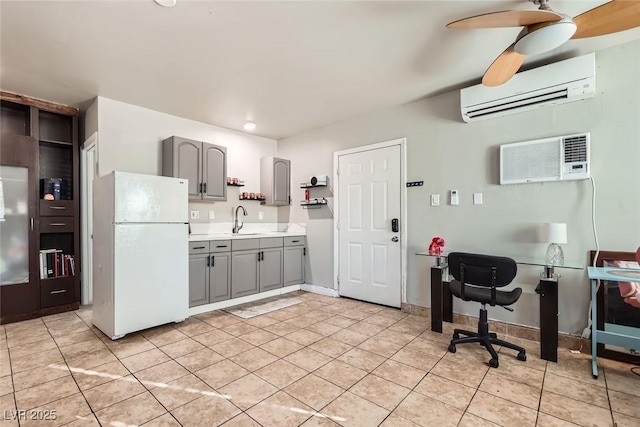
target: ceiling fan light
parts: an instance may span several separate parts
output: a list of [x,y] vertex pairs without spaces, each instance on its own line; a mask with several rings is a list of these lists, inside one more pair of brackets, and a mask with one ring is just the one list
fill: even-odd
[[548,25],[530,32],[524,32],[515,43],[514,50],[523,55],[534,55],[553,50],[568,41],[575,33],[577,29],[577,25],[571,20],[564,20],[553,22]]

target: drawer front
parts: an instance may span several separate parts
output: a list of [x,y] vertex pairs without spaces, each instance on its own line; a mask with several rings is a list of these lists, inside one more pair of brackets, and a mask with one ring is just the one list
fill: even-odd
[[51,307],[74,303],[74,277],[61,277],[59,278],[53,278],[40,280],[41,304],[43,308]]
[[283,245],[283,238],[281,237],[275,237],[273,238],[261,238],[260,241],[260,247],[261,249],[282,247]]
[[304,236],[290,236],[288,237],[284,237],[284,246],[304,246],[306,242],[306,237]]
[[193,242],[189,242],[189,253],[190,255],[199,254],[208,254],[210,246],[209,241],[195,241]]
[[209,246],[210,253],[224,252],[228,252],[231,251],[231,240],[216,240],[214,241],[210,241],[210,248]]
[[260,239],[233,239],[232,242],[232,250],[235,251],[241,250],[260,249]]
[[44,217],[40,219],[40,233],[51,233],[70,232],[74,231],[74,217]]
[[56,200],[52,201],[46,200],[40,200],[39,204],[40,216],[73,216],[74,202],[70,200]]

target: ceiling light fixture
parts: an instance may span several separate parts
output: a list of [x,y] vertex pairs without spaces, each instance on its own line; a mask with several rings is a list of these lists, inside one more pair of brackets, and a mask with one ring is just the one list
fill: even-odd
[[518,53],[524,55],[534,55],[553,50],[567,42],[576,32],[577,26],[571,17],[563,14],[563,20],[552,22],[545,22],[538,27],[530,31],[525,27],[519,36],[514,46],[514,50]]
[[167,7],[168,8],[176,6],[177,0],[154,0],[155,3],[163,7]]
[[250,132],[254,131],[256,128],[256,124],[253,122],[247,122],[245,123],[244,123],[243,127],[245,131]]

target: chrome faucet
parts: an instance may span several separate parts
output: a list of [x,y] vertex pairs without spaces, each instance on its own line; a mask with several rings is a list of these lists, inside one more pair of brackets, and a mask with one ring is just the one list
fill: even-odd
[[245,208],[241,205],[240,205],[236,208],[234,218],[234,226],[232,232],[233,234],[237,234],[243,227],[243,223],[239,225],[238,224],[238,209],[242,209],[244,217],[245,216],[247,216],[247,212]]

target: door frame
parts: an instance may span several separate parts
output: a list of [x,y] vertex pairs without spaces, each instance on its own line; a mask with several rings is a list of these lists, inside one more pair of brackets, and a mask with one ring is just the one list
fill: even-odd
[[[89,207],[88,202],[87,189],[88,185],[87,178],[87,153],[90,149],[94,149],[94,173],[95,177],[99,176],[98,171],[98,132],[96,131],[86,139],[81,148],[81,159],[80,163],[81,171],[80,175],[82,196],[81,199],[81,242],[82,262],[86,264],[89,260],[88,253],[90,244],[92,246],[92,240],[88,228],[88,220],[87,216]],[[81,305],[87,305],[93,300],[92,277],[92,268],[87,268],[88,264],[81,267]]]
[[340,295],[340,287],[338,282],[339,270],[339,249],[340,245],[338,224],[339,216],[339,186],[338,165],[339,157],[345,155],[369,151],[395,146],[400,146],[400,186],[401,212],[400,216],[401,264],[400,268],[401,274],[401,304],[406,303],[407,252],[407,195],[406,184],[407,180],[406,175],[406,137],[396,139],[333,152],[333,185],[334,201],[333,229],[334,241],[334,266],[333,283],[334,287]]

